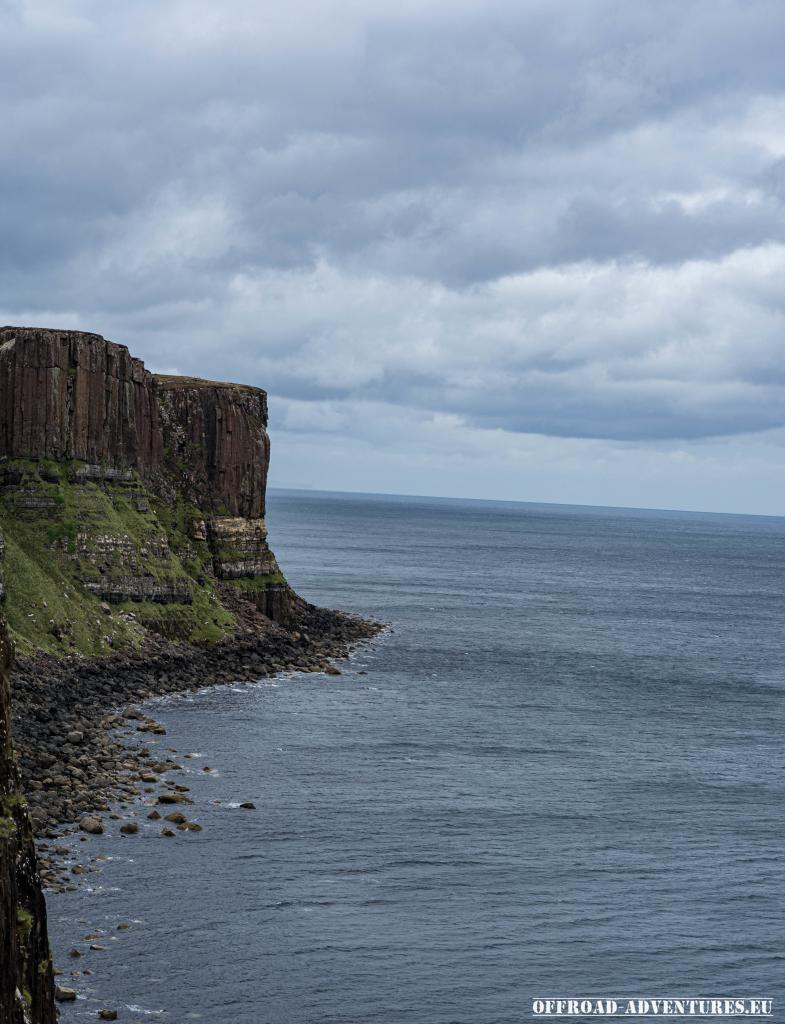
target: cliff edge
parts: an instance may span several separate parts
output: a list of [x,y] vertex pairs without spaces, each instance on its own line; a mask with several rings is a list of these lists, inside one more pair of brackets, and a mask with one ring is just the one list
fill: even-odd
[[19,778],[14,761],[10,732],[10,694],[9,671],[11,651],[4,624],[0,623],[0,1021],[4,1024],[53,1024],[56,1018],[53,1000],[53,973],[47,935],[46,910],[38,875],[31,825],[20,789]]
[[90,333],[32,328],[0,327],[0,597],[5,597],[10,631],[22,654],[38,653],[100,655],[139,645],[150,631],[174,640],[218,641],[232,634],[237,624],[237,598],[248,601],[273,621],[285,622],[295,600],[266,541],[265,492],[270,453],[266,393],[255,387],[152,374],[125,347]]

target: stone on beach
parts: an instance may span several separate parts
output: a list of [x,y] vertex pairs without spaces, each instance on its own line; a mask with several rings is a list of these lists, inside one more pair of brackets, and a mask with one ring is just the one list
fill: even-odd
[[164,819],[165,820],[174,824],[184,824],[187,820],[186,816],[180,812],[173,812],[166,815]]

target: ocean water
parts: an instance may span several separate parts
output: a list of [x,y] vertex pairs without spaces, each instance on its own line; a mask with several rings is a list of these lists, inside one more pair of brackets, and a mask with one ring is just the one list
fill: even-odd
[[63,1010],[63,1021],[95,1020],[99,1007],[116,1007],[121,1020],[237,1024],[512,1024],[531,1019],[532,999],[553,996],[749,996],[775,999],[775,1020],[785,1020],[782,977],[785,964],[785,519],[275,491],[268,502],[271,539],[290,581],[310,600],[373,615],[390,624],[391,632],[353,657],[340,677],[298,675],[150,703],[149,708],[170,730],[158,745],[201,755],[188,761],[194,806],[187,810],[205,829],[165,841],[145,818],[138,837],[98,837],[76,847],[113,858],[78,891],[49,899],[56,961],[70,972],[67,950],[97,929],[105,931],[107,951],[88,952],[75,966],[95,973],[75,980],[81,999]]

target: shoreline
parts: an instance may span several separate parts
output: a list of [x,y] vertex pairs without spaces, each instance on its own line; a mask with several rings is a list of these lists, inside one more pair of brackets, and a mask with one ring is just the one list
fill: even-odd
[[[41,881],[47,890],[73,890],[78,877],[94,869],[68,863],[73,852],[56,843],[75,832],[103,831],[111,820],[113,829],[136,831],[131,804],[160,803],[161,829],[167,829],[166,815],[174,814],[173,826],[184,832],[190,827],[181,811],[190,803],[186,787],[164,777],[184,770],[169,750],[163,758],[143,740],[165,737],[165,728],[135,706],[149,699],[186,693],[236,682],[251,682],[292,671],[341,674],[331,662],[348,658],[352,650],[384,632],[384,625],[356,616],[299,602],[296,613],[285,627],[249,611],[231,639],[209,647],[152,638],[138,651],[121,653],[104,659],[38,657],[18,660],[12,674],[15,742],[25,795],[34,827]],[[131,745],[130,738],[143,741],[140,746]]]

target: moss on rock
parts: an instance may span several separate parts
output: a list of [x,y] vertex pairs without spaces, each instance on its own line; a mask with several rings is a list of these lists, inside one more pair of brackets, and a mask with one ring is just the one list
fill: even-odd
[[[213,537],[205,524],[205,513],[183,494],[166,502],[133,471],[118,478],[88,479],[86,464],[14,459],[0,462],[4,486],[0,487],[0,528],[4,542],[2,565],[8,626],[20,653],[98,656],[139,647],[147,631],[190,642],[219,642],[235,630],[236,615],[221,602],[215,567],[234,555],[241,566],[248,553],[234,551],[223,535]],[[278,571],[230,580],[232,587],[257,603],[265,589],[285,586],[284,576]],[[263,540],[262,564],[276,566],[274,557]]]

